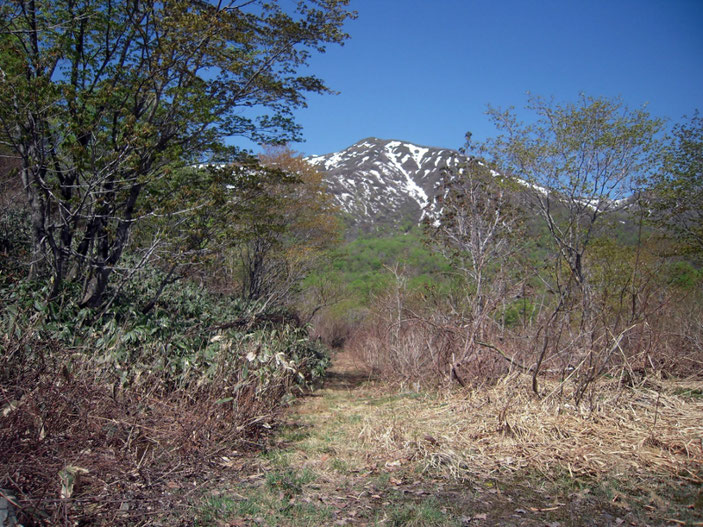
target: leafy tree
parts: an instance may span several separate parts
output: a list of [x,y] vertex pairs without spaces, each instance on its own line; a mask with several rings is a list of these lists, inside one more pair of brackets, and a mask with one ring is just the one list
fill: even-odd
[[513,110],[501,111],[491,107],[489,114],[502,135],[489,143],[488,148],[503,171],[523,180],[537,210],[545,222],[563,262],[579,288],[585,288],[584,255],[591,240],[596,235],[602,216],[622,208],[626,200],[647,176],[656,172],[660,147],[657,137],[663,126],[662,121],[652,117],[644,109],[630,110],[622,101],[581,95],[577,103],[560,104],[537,97],[530,97],[527,108],[536,118],[532,124],[520,123]]
[[237,136],[268,143],[299,138],[299,130],[290,111],[305,104],[305,93],[328,91],[320,79],[297,74],[312,51],[323,51],[327,43],[341,43],[346,37],[340,27],[351,14],[346,8],[348,0],[302,0],[291,13],[274,1],[265,1],[107,0],[0,0],[0,141],[12,148],[22,160],[21,176],[31,210],[33,234],[33,273],[47,263],[55,295],[66,279],[82,283],[84,305],[96,306],[103,302],[108,282],[128,245],[133,225],[144,216],[139,196],[159,181],[170,178],[178,167],[235,153],[223,146],[225,137]]
[[610,341],[620,328],[599,326],[586,258],[588,249],[604,225],[603,218],[623,207],[638,186],[656,171],[661,153],[661,143],[658,137],[663,125],[662,121],[652,117],[644,109],[632,110],[616,99],[594,98],[582,95],[576,103],[560,104],[531,96],[527,109],[536,117],[531,124],[520,123],[512,109],[505,111],[490,108],[489,115],[502,134],[487,145],[501,170],[524,181],[526,192],[547,227],[556,252],[550,287],[556,298],[553,312],[544,322],[540,331],[538,358],[533,369],[533,390],[538,393],[537,376],[550,349],[559,349],[561,339],[567,339],[569,344],[562,348],[565,366],[573,359],[583,366],[583,380],[577,393],[581,398],[587,385],[598,373],[609,355]]
[[[133,253],[148,254],[165,272],[163,286],[186,275],[198,275],[212,288],[237,294],[247,301],[260,300],[277,305],[290,300],[290,294],[339,236],[340,223],[331,196],[327,192],[320,173],[300,156],[287,147],[270,147],[258,158],[244,156],[236,163],[193,166],[174,171],[173,175],[142,193],[143,209],[149,211],[150,217],[141,223],[135,234],[141,250]],[[146,309],[154,307],[151,301]]]
[[[173,171],[170,177],[161,179],[141,193],[140,206],[147,216],[133,231],[134,240],[130,248],[133,256],[149,260],[164,270],[163,281],[154,298],[144,309],[151,309],[166,285],[185,276],[198,277],[213,288],[231,292],[233,277],[228,263],[237,244],[245,243],[246,234],[242,232],[241,225],[248,218],[257,217],[262,232],[277,230],[273,217],[278,207],[270,195],[271,186],[292,183],[296,179],[277,170],[263,168],[254,157],[241,155],[237,163],[185,167]],[[124,283],[139,266],[128,268],[120,283]]]
[[652,179],[653,195],[648,205],[652,212],[652,220],[674,234],[684,253],[703,255],[703,119],[697,111],[686,121],[675,126],[671,142],[668,148],[663,170]]
[[341,227],[331,196],[327,191],[320,172],[301,156],[287,147],[269,147],[260,157],[262,167],[270,173],[281,173],[282,177],[271,180],[259,198],[260,202],[251,208],[248,215],[240,217],[235,226],[239,242],[236,249],[240,264],[242,296],[250,300],[263,298],[278,303],[283,301],[317,263],[326,250],[339,240]]

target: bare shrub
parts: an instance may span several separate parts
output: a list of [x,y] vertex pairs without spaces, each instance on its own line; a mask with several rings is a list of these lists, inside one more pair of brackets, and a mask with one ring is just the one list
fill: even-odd
[[[523,302],[524,306],[499,317],[497,308],[493,317],[486,317],[481,339],[477,338],[470,322],[452,299],[441,299],[408,291],[402,271],[393,268],[394,282],[389,291],[377,298],[364,321],[350,336],[346,346],[378,377],[414,384],[456,383],[463,386],[490,384],[512,371],[524,373],[562,383],[555,395],[593,403],[602,384],[595,382],[604,376],[618,380],[620,386],[638,385],[663,375],[687,375],[701,371],[702,315],[699,293],[679,294],[652,279],[638,281],[634,310],[632,299],[614,305],[600,297],[597,306],[598,315],[589,332],[583,331],[581,303],[564,304],[556,308],[547,302]],[[618,296],[631,292],[627,283]]]
[[314,336],[319,338],[325,345],[333,349],[340,349],[345,346],[356,329],[368,315],[367,309],[353,305],[349,305],[343,301],[338,304],[327,308],[316,313],[313,319]]
[[257,339],[235,344],[223,342],[212,380],[204,383],[202,375],[194,376],[180,388],[165,390],[161,372],[144,371],[124,389],[117,378],[114,383],[107,382],[106,368],[85,355],[67,350],[55,342],[27,339],[22,344],[31,346],[38,360],[15,372],[20,374],[0,382],[0,464],[0,486],[13,489],[20,508],[20,520],[32,525],[134,525],[148,514],[170,519],[166,524],[177,525],[188,512],[196,488],[191,482],[228,478],[228,459],[236,456],[238,451],[251,449],[275,420],[283,398],[295,380],[294,359],[275,353],[267,354]]
[[665,376],[676,377],[703,377],[703,295],[700,291],[680,292],[669,299],[664,307],[654,316],[649,318],[639,337],[640,342],[632,342],[632,348],[639,343],[640,355],[638,365],[642,372],[651,371],[658,372]]
[[[242,441],[255,439],[256,430],[250,423],[258,410],[256,398],[239,398],[237,406],[216,403],[215,399],[195,400],[184,392],[175,392],[165,397],[131,391],[114,394],[110,387],[94,383],[88,370],[75,375],[57,378],[47,372],[21,379],[24,388],[15,389],[10,409],[2,419],[0,438],[3,467],[3,486],[13,486],[25,520],[35,525],[73,525],[74,520],[93,525],[132,525],[146,514],[170,515],[187,506],[187,494],[178,496],[192,476],[208,477],[214,472],[213,461],[245,445]],[[5,385],[2,391],[3,399],[7,400],[9,391]]]
[[[419,298],[408,292],[404,275],[397,267],[393,271],[395,282],[391,290],[377,299],[365,321],[353,333],[346,348],[354,353],[374,374],[386,379],[417,384],[437,384],[455,381],[464,386],[494,381],[508,371],[510,363],[491,349],[477,343],[475,333],[467,329],[464,321],[456,315],[436,308],[428,308],[425,298]],[[496,339],[505,337],[499,337],[496,324],[494,328]]]

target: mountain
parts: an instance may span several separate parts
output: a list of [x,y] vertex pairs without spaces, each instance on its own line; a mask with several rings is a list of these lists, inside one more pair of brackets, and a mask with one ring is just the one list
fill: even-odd
[[[360,232],[385,231],[396,231],[400,228],[416,225],[427,215],[431,217],[437,214],[435,198],[439,190],[444,170],[458,167],[467,161],[467,157],[457,151],[450,149],[422,146],[407,142],[369,137],[339,152],[306,158],[322,172],[330,192],[346,219],[348,236],[354,237]],[[601,201],[597,206],[614,212],[620,224],[630,224],[633,208],[632,197],[617,201]],[[564,204],[571,201],[571,207],[583,208],[582,213],[587,214],[597,205],[592,197],[564,196]],[[517,179],[517,183],[526,188],[530,187],[545,195],[549,191],[545,188]],[[530,210],[530,216],[538,217],[534,203],[530,205],[531,200],[522,198],[520,202]],[[557,201],[555,208],[561,208]]]
[[373,138],[366,138],[339,152],[309,157],[308,161],[322,171],[330,191],[346,217],[352,230],[367,231],[417,224],[425,215],[434,213],[434,198],[439,188],[442,170],[460,165],[466,158],[458,152],[449,149],[421,146],[406,142]]

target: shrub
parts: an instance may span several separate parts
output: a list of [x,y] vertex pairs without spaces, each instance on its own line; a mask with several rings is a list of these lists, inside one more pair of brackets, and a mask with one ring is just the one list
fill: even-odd
[[[270,427],[283,403],[323,374],[328,362],[328,353],[289,312],[268,310],[224,297],[215,297],[191,282],[170,285],[150,310],[142,309],[153,299],[164,275],[149,268],[114,294],[113,302],[101,310],[79,307],[79,287],[65,287],[53,301],[46,301],[49,286],[38,282],[5,280],[0,287],[0,302],[6,307],[0,314],[0,391],[4,407],[0,417],[0,487],[12,489],[25,513],[24,522],[37,525],[57,525],[80,520],[86,524],[132,525],[148,503],[159,503],[165,514],[175,514],[188,503],[165,485],[171,480],[212,470],[212,459],[233,449],[246,448]],[[66,478],[78,481],[69,487]]]

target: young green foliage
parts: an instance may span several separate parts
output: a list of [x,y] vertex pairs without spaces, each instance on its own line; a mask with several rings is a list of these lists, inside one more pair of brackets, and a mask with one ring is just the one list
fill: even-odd
[[347,0],[303,1],[290,13],[276,2],[113,0],[83,1],[1,0],[0,13],[3,22],[0,37],[0,141],[11,147],[22,160],[21,176],[31,207],[33,235],[33,271],[46,264],[52,279],[52,296],[57,294],[65,280],[82,283],[84,305],[101,305],[111,274],[122,259],[133,225],[142,217],[139,196],[157,181],[170,178],[175,168],[228,152],[222,141],[227,137],[243,137],[262,142],[277,142],[299,138],[299,128],[292,119],[292,110],[305,105],[305,94],[328,91],[317,77],[297,75],[312,51],[323,51],[325,44],[342,42],[346,37],[340,27],[352,14],[346,10]]
[[658,135],[663,125],[662,121],[652,117],[644,109],[630,110],[621,100],[581,96],[576,103],[560,104],[532,96],[527,107],[536,119],[530,124],[520,123],[512,110],[502,111],[491,108],[488,113],[502,134],[486,146],[504,173],[522,178],[539,213],[547,225],[555,246],[579,288],[584,286],[583,256],[591,240],[596,234],[603,215],[617,210],[647,176],[656,172],[661,146]]
[[652,212],[651,219],[674,235],[682,253],[701,256],[703,252],[703,119],[697,110],[692,117],[674,128],[672,139],[668,149],[664,170],[656,175],[652,181],[652,198],[648,204]]

